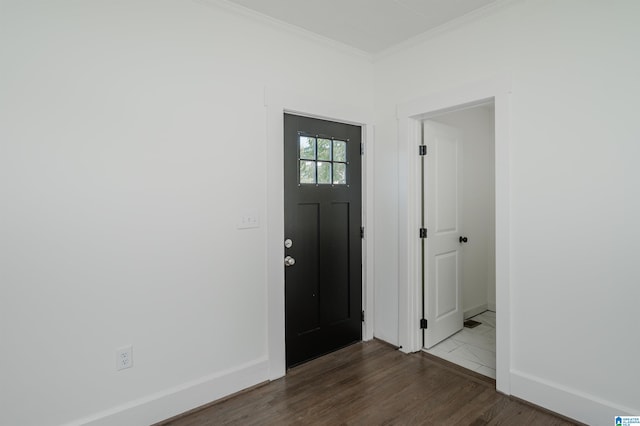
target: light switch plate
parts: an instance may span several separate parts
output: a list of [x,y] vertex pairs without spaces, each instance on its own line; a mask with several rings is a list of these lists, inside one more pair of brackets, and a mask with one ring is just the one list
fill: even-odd
[[260,224],[259,217],[257,213],[253,212],[244,212],[239,215],[237,223],[237,229],[259,228]]

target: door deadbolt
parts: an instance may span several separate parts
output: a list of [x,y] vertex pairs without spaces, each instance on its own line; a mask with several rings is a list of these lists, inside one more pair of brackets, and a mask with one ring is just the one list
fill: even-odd
[[291,248],[293,244],[291,239],[287,239],[284,241],[284,245],[286,249]]
[[290,256],[286,256],[284,260],[284,263],[286,267],[289,267],[294,265],[295,264],[295,260],[294,258]]
[[462,243],[466,243],[468,242],[468,238],[466,237],[460,236],[459,238],[459,242]]

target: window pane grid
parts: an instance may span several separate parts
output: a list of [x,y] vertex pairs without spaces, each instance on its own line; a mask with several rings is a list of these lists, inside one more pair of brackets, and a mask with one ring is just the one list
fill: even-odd
[[340,140],[326,137],[314,136],[299,134],[298,154],[299,172],[299,183],[304,184],[327,185],[347,185],[347,167],[348,163],[346,150],[348,141]]

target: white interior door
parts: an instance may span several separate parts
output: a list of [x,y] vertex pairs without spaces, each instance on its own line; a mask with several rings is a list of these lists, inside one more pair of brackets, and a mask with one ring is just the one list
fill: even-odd
[[426,166],[424,177],[425,201],[425,214],[427,233],[425,256],[425,315],[428,322],[424,337],[424,344],[427,350],[463,328],[463,319],[461,269],[462,244],[459,239],[464,235],[461,228],[462,190],[462,144],[459,129],[432,121],[425,121],[423,125],[424,143],[427,147]]

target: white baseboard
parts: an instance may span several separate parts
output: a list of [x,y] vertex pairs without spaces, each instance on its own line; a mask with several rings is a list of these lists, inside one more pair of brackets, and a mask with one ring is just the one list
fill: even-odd
[[210,375],[161,392],[144,397],[82,419],[76,420],[65,426],[110,426],[114,425],[129,426],[149,425],[172,417],[268,380],[268,360],[264,358],[221,372]]
[[496,304],[495,302],[493,303],[489,303],[487,304],[487,308],[489,311],[496,312]]
[[487,304],[482,304],[475,307],[468,309],[464,311],[464,318],[465,320],[481,313],[486,311],[488,309]]
[[640,407],[634,409],[616,404],[573,389],[570,389],[555,383],[517,371],[512,371],[510,384],[512,395],[578,421],[591,425],[614,425],[614,416],[637,415],[640,411]]

